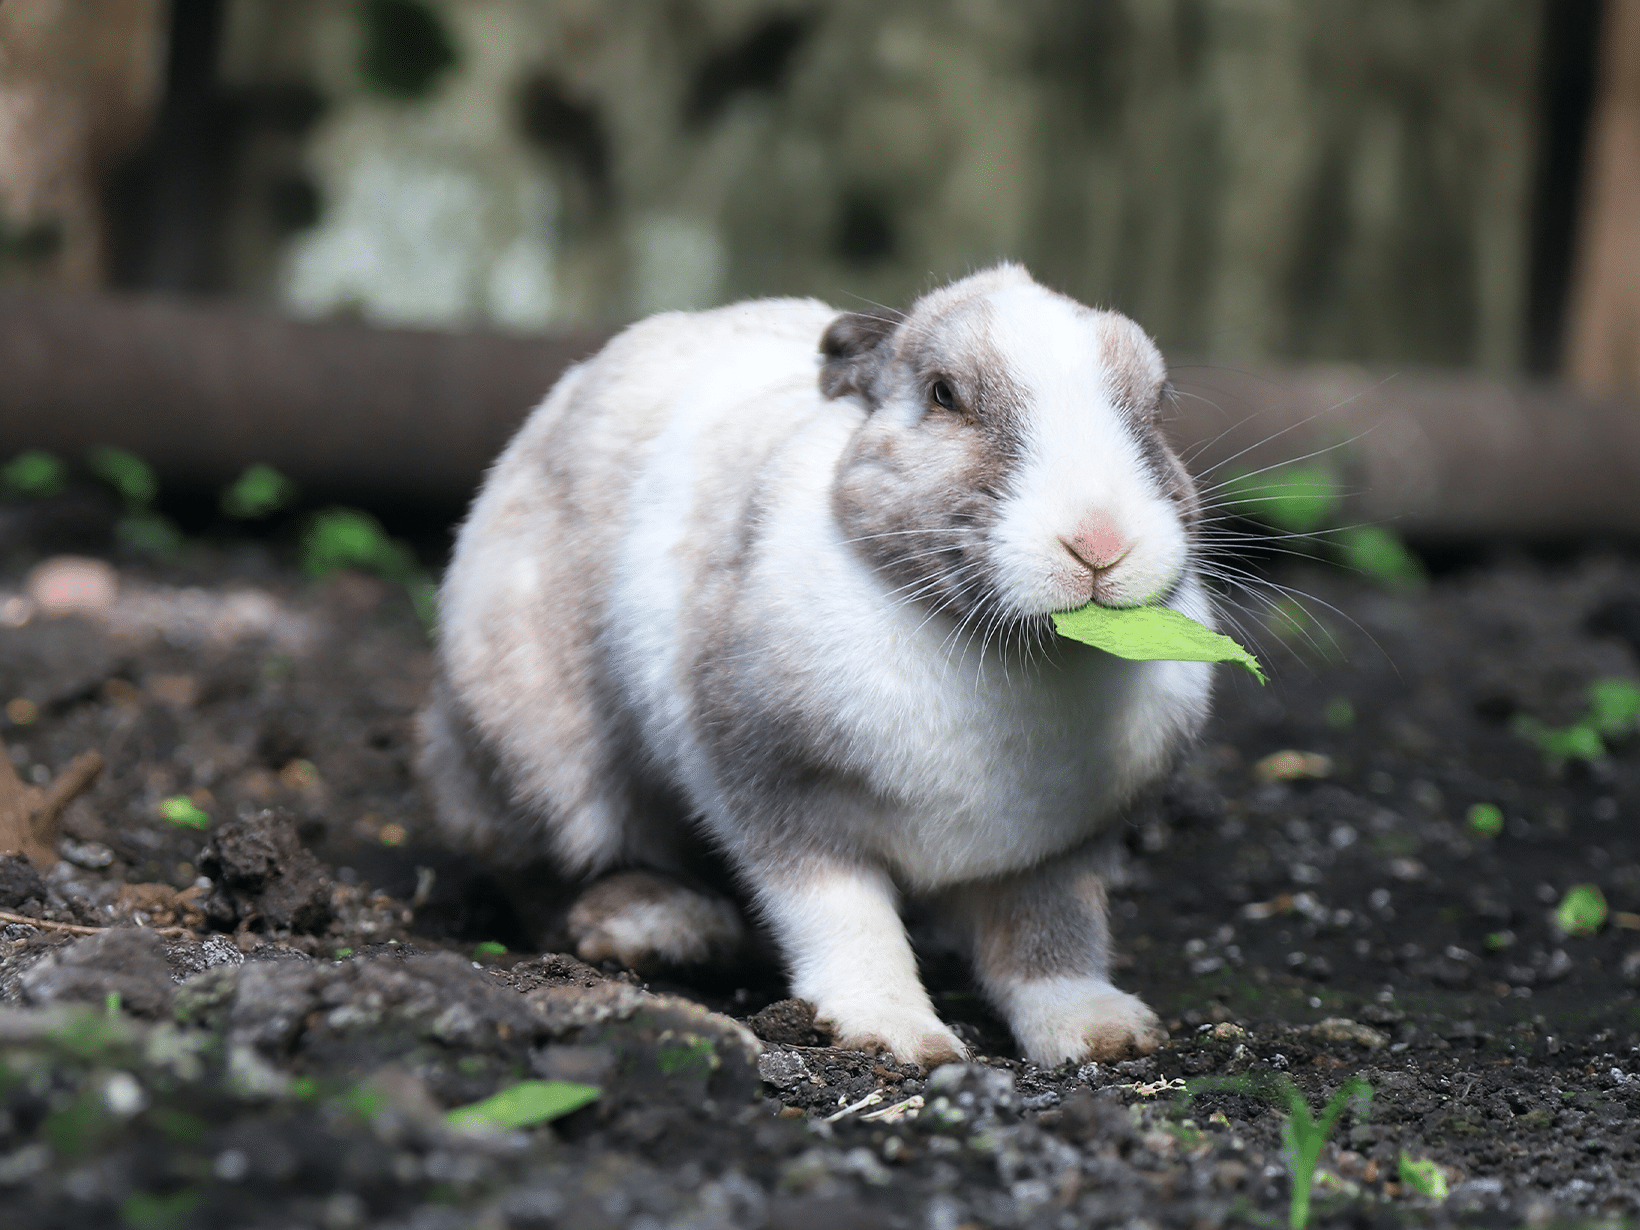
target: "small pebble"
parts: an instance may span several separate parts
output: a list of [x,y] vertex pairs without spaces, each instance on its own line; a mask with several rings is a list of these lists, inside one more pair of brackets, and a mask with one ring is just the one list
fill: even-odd
[[25,582],[25,594],[43,615],[56,616],[78,613],[103,618],[112,612],[118,588],[117,575],[114,569],[104,561],[82,557],[63,555],[49,558],[30,571]]

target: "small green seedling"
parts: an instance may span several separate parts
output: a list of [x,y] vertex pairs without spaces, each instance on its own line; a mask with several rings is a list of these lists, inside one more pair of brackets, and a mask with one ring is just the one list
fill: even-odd
[[1380,525],[1337,526],[1337,518],[1342,506],[1340,485],[1332,469],[1319,463],[1295,463],[1233,478],[1224,487],[1227,506],[1242,515],[1299,536],[1314,534],[1327,544],[1340,563],[1392,589],[1414,589],[1424,584],[1428,577],[1423,565],[1393,530]]
[[503,956],[507,954],[509,949],[498,941],[488,940],[477,943],[472,951],[475,959],[485,957]]
[[16,456],[0,470],[0,493],[9,496],[32,498],[43,498],[60,493],[66,482],[66,467],[55,455],[41,450],[28,450]]
[[1469,829],[1478,836],[1495,837],[1502,833],[1505,818],[1500,808],[1492,803],[1475,803],[1468,809],[1466,818]]
[[1583,884],[1569,889],[1555,911],[1555,921],[1560,930],[1570,937],[1586,937],[1596,934],[1608,919],[1608,905],[1600,889],[1593,884]]
[[1608,754],[1607,740],[1620,740],[1640,731],[1640,687],[1627,679],[1609,678],[1595,681],[1586,689],[1590,708],[1576,723],[1564,728],[1550,728],[1529,714],[1516,715],[1511,726],[1516,733],[1533,741],[1553,762],[1577,759],[1593,762],[1604,759]]
[[374,518],[360,510],[337,508],[316,515],[303,539],[302,566],[309,575],[319,580],[343,568],[356,568],[403,585],[420,622],[430,633],[437,622],[437,587],[420,568],[411,549],[403,542],[390,538]]
[[1424,1196],[1437,1201],[1444,1201],[1448,1195],[1448,1187],[1445,1175],[1438,1164],[1431,1159],[1415,1160],[1403,1149],[1399,1156],[1399,1177],[1402,1184]]
[[349,958],[354,954],[354,949],[350,947],[339,947],[334,950],[334,958],[338,960]]
[[1383,526],[1361,525],[1337,531],[1333,538],[1341,563],[1376,580],[1389,588],[1416,589],[1428,580],[1423,565],[1406,547],[1398,535]]
[[1059,634],[1128,660],[1182,660],[1208,662],[1232,662],[1243,667],[1263,684],[1266,675],[1256,657],[1229,637],[1214,632],[1189,617],[1165,607],[1112,608],[1093,603],[1081,608],[1052,616]]
[[116,535],[124,546],[152,555],[170,555],[182,546],[182,535],[172,521],[150,508],[158,492],[157,479],[148,464],[129,451],[112,447],[100,447],[88,454],[88,465],[92,472],[115,489],[125,502],[126,512],[116,525]]
[[344,568],[353,568],[372,573],[390,581],[406,581],[416,573],[416,563],[408,547],[388,536],[375,518],[358,509],[335,508],[315,515],[302,542],[302,566],[309,576],[320,579]]
[[1510,725],[1515,733],[1536,743],[1545,756],[1557,763],[1575,759],[1591,762],[1605,759],[1607,750],[1600,733],[1594,726],[1583,721],[1564,728],[1550,728],[1529,714],[1517,714]]
[[189,1187],[165,1194],[135,1192],[120,1203],[120,1216],[123,1222],[134,1230],[171,1230],[187,1223],[205,1198],[203,1193],[198,1187]]
[[1239,512],[1293,533],[1310,533],[1328,524],[1338,509],[1340,499],[1337,481],[1330,469],[1320,465],[1296,463],[1234,478],[1225,483],[1226,502]]
[[602,1090],[597,1086],[572,1082],[531,1080],[518,1083],[484,1100],[447,1112],[446,1122],[455,1129],[487,1128],[509,1130],[527,1127],[557,1119],[589,1104],[601,1096]]
[[1633,734],[1640,728],[1640,686],[1626,679],[1611,678],[1594,681],[1588,688],[1590,711],[1586,721],[1604,736],[1619,738]]
[[169,519],[156,512],[133,512],[119,519],[115,527],[117,537],[123,545],[150,555],[171,555],[183,545],[182,535]]
[[117,1019],[120,1015],[122,1007],[122,998],[121,993],[115,990],[110,990],[105,997],[105,1017],[110,1020]]
[[255,464],[246,469],[237,480],[223,491],[220,503],[222,509],[228,516],[244,520],[260,519],[289,505],[295,497],[296,491],[295,485],[277,470],[265,464]]
[[169,822],[180,827],[202,830],[208,829],[211,824],[210,816],[184,794],[165,798],[159,805],[160,814]]
[[151,505],[158,492],[158,483],[152,470],[143,460],[127,450],[106,446],[95,449],[88,455],[87,462],[93,474],[110,484],[121,496],[130,510],[144,509]]
[[1186,1096],[1215,1091],[1258,1096],[1287,1109],[1280,1130],[1291,1183],[1289,1222],[1290,1230],[1305,1230],[1310,1220],[1310,1203],[1315,1174],[1324,1147],[1343,1112],[1352,1106],[1358,1123],[1367,1121],[1373,1092],[1370,1084],[1360,1076],[1351,1077],[1339,1086],[1316,1120],[1302,1092],[1283,1074],[1263,1074],[1252,1076],[1199,1078],[1188,1083]]
[[1345,697],[1339,696],[1327,700],[1323,713],[1324,719],[1330,727],[1336,730],[1348,730],[1354,725],[1356,718],[1356,711],[1351,701]]

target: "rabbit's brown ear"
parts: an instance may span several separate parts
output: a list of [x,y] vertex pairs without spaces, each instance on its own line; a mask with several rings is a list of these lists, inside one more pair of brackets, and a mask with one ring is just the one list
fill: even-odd
[[835,399],[852,393],[860,395],[872,409],[878,404],[878,378],[889,358],[888,342],[903,317],[901,313],[883,312],[879,313],[846,313],[837,317],[828,327],[821,340],[820,349],[825,359],[820,372],[819,385],[824,397]]

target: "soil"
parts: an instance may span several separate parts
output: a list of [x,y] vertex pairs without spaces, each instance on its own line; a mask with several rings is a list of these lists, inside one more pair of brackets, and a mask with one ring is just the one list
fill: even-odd
[[[354,573],[310,583],[258,546],[195,547],[165,566],[121,561],[116,604],[100,614],[47,617],[18,602],[30,556],[13,531],[14,562],[0,576],[0,686],[5,742],[23,780],[42,783],[87,749],[107,758],[102,778],[66,812],[55,868],[0,865],[0,929],[0,1194],[7,1226],[535,1228],[1264,1226],[1286,1223],[1292,1191],[1271,1080],[1288,1078],[1316,1109],[1352,1075],[1371,1083],[1371,1112],[1346,1111],[1321,1154],[1313,1195],[1316,1224],[1538,1225],[1562,1220],[1632,1222],[1640,1207],[1640,754],[1632,735],[1595,762],[1557,762],[1516,731],[1518,714],[1561,726],[1580,716],[1591,680],[1640,678],[1640,564],[1593,552],[1551,564],[1504,556],[1405,594],[1302,565],[1274,579],[1312,596],[1319,618],[1276,617],[1257,638],[1275,677],[1267,688],[1225,671],[1209,736],[1165,789],[1112,835],[1109,864],[1121,983],[1161,1011],[1172,1039],[1148,1058],[1044,1070],[1023,1062],[954,959],[928,953],[928,984],[978,1059],[933,1071],[835,1048],[764,965],[716,980],[654,979],[565,957],[551,922],[555,887],[517,895],[527,871],[499,877],[438,845],[411,772],[414,715],[428,678],[427,641],[401,592]],[[547,1126],[475,1132],[445,1116],[523,1079],[590,1082],[602,1096]],[[1554,911],[1571,887],[1598,885],[1611,911],[1595,935],[1565,935]],[[1403,1179],[1401,1155],[1438,1167],[1444,1200]],[[1502,832],[1485,837],[1465,819],[1477,802],[1501,809]],[[163,801],[189,798],[203,829],[166,820]],[[1212,1092],[1188,1083],[1207,1076],[1247,1080]]]

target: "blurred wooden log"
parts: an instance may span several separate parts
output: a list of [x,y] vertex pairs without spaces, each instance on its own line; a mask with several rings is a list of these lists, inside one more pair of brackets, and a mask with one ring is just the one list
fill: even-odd
[[1555,385],[1515,383],[1450,373],[1375,373],[1348,368],[1293,370],[1260,374],[1192,367],[1173,375],[1181,396],[1171,429],[1206,488],[1219,479],[1321,451],[1348,491],[1349,520],[1386,523],[1414,538],[1640,536],[1640,400],[1598,398]]
[[19,291],[0,295],[0,457],[34,446],[74,459],[98,444],[119,445],[148,460],[167,486],[220,487],[252,462],[273,465],[311,492],[365,503],[381,498],[448,503],[464,500],[505,441],[569,363],[597,348],[604,333],[542,338],[379,329],[347,322],[305,323],[239,308],[160,298],[62,295]]
[[[256,461],[274,465],[314,493],[359,503],[407,499],[445,508],[464,502],[516,427],[568,364],[598,348],[603,332],[544,338],[376,329],[356,323],[300,323],[239,308],[170,300],[15,292],[0,295],[0,459],[35,446],[75,459],[97,444],[117,444],[150,460],[166,484],[216,488]],[[1181,395],[1169,429],[1206,483],[1323,449],[1351,495],[1349,518],[1389,523],[1416,537],[1640,535],[1640,401],[1595,398],[1562,388],[1427,372],[1384,374],[1345,368],[1246,373],[1214,368],[1180,368],[1173,377]]]

